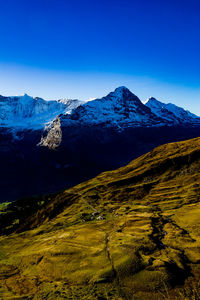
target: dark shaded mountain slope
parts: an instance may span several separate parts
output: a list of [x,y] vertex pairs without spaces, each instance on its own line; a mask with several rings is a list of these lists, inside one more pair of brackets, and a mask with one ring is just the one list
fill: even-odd
[[[165,104],[151,98],[145,106],[139,98],[125,87],[119,87],[105,97],[84,103],[77,100],[46,101],[39,98],[33,98],[26,95],[22,97],[0,97],[1,115],[2,121],[0,125],[0,166],[1,170],[0,191],[0,202],[12,201],[22,197],[27,197],[59,191],[89,179],[104,171],[115,169],[130,162],[130,160],[150,151],[155,147],[164,143],[174,142],[197,137],[200,133],[200,118],[172,104]],[[45,123],[50,119],[51,123]]]
[[151,150],[158,145],[169,142],[174,142],[199,136],[199,127],[193,127],[189,128],[182,126],[171,127],[137,128],[127,128],[122,133],[113,128],[102,128],[98,126],[88,127],[75,126],[77,127],[62,128],[64,138],[61,145],[55,150],[49,149],[45,147],[38,147],[36,143],[39,143],[42,131],[28,131],[21,133],[24,137],[22,140],[13,140],[12,135],[1,131],[0,136],[1,141],[0,150],[1,182],[0,180],[0,202],[11,201],[15,200],[21,197],[27,197],[40,194],[55,192],[82,182],[95,176],[101,172],[117,168],[130,162],[130,160],[139,156]]

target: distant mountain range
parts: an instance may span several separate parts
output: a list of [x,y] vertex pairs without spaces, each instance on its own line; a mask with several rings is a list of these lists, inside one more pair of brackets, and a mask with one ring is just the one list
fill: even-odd
[[[179,125],[195,127],[200,125],[200,117],[197,116],[171,103],[165,104],[153,98],[149,98],[145,105],[141,102],[139,98],[131,92],[125,87],[118,87],[115,91],[110,93],[105,97],[98,99],[79,105],[68,114],[62,114],[53,121],[47,130],[47,134],[46,138],[42,138],[40,145],[47,146],[51,148],[55,148],[59,146],[62,141],[61,134],[61,127],[82,126],[97,126],[114,128],[118,131],[122,131],[125,129],[130,128],[143,127],[141,128],[150,127],[175,126]],[[52,139],[54,143],[51,143]]]
[[113,169],[126,164],[132,159],[149,151],[154,147],[164,143],[178,141],[199,136],[200,122],[200,117],[172,104],[165,104],[151,97],[144,105],[140,99],[125,87],[120,87],[99,100],[85,101],[66,99],[47,101],[38,97],[34,98],[27,95],[15,97],[6,97],[0,96],[0,153],[2,177],[0,183],[1,194],[0,201],[13,200],[22,196],[30,196],[40,193],[53,192],[66,187],[71,186],[95,176],[100,172]]
[[156,126],[170,126],[178,124],[185,124],[200,125],[200,117],[197,116],[173,104],[165,104],[159,101],[154,98],[150,98],[145,105],[141,102],[139,98],[131,92],[125,87],[118,87],[115,91],[108,94],[107,96],[100,99],[96,99],[80,106],[73,110],[71,115],[67,116],[66,120],[76,121],[90,125],[97,124],[104,124],[107,126],[127,127]]
[[38,129],[50,124],[59,116],[65,126],[73,125],[77,123],[92,125],[113,126],[122,129],[128,127],[174,126],[173,125],[189,124],[195,126],[200,124],[200,117],[197,116],[171,103],[165,104],[152,97],[148,99],[145,105],[141,102],[139,98],[131,92],[125,87],[118,87],[115,91],[100,99],[96,99],[92,101],[85,101],[69,99],[64,99],[48,101],[38,97],[33,98],[27,95],[7,97],[0,96],[0,127],[12,127],[18,130],[24,129]]
[[16,96],[8,97],[0,96],[0,127],[13,127],[19,130],[24,128],[29,129],[34,129],[43,128],[47,124],[53,120],[57,115],[61,114],[67,114],[69,113],[78,106],[84,102],[79,100],[64,99],[48,101],[38,97],[34,98],[25,94],[22,96]]

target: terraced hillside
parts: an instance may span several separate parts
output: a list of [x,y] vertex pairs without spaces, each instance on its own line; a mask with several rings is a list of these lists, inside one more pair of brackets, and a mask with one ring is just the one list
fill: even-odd
[[60,193],[40,198],[24,199],[9,205],[2,205],[0,217],[1,228],[0,247],[0,299],[141,299],[199,299],[200,289],[200,184],[200,138],[188,141],[168,144],[161,146],[133,161],[128,165],[117,170],[103,173],[95,178]]

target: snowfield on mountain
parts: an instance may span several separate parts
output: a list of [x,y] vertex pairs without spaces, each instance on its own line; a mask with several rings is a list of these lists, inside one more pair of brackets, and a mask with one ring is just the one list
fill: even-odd
[[24,128],[25,129],[34,129],[43,128],[47,124],[53,120],[57,115],[61,114],[65,114],[69,113],[79,105],[83,103],[82,101],[78,100],[65,99],[48,101],[38,97],[34,98],[24,94],[24,96],[18,96],[6,97],[0,96],[0,127],[8,127],[15,128],[19,130]]

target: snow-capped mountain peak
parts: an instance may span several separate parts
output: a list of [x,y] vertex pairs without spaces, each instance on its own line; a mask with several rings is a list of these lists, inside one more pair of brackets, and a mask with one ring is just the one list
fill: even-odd
[[166,104],[152,97],[150,98],[149,98],[145,105],[151,109],[151,111],[159,117],[164,119],[169,122],[173,125],[180,124],[187,124],[200,125],[200,117],[199,117],[194,114],[193,114],[186,110],[171,103]]
[[34,98],[28,95],[29,94],[24,93],[24,95],[20,96],[13,96],[14,98],[18,98],[25,101],[28,101]]
[[57,115],[62,114],[70,113],[72,109],[73,109],[84,102],[77,100],[55,100],[47,101],[41,98],[37,97],[34,98],[26,94],[22,96],[12,96],[8,97],[0,96],[0,126],[3,127],[22,128],[35,129],[44,127],[46,123],[47,124],[55,119]]
[[124,86],[121,86],[117,88],[112,92],[108,94],[119,98],[120,98],[124,96],[126,94],[132,94],[132,92],[130,92],[130,90]]
[[147,99],[146,103],[145,101],[146,106],[150,106],[151,104],[151,107],[159,107],[159,108],[164,106],[164,102],[163,104],[162,102],[157,100],[157,99],[153,97],[149,97],[151,98]]
[[139,127],[166,126],[180,125],[189,124],[193,126],[200,125],[200,118],[182,108],[170,103],[166,104],[157,100],[153,97],[149,98],[145,106],[137,96],[132,93],[127,87],[121,86],[110,92],[107,96],[89,101],[84,101],[68,99],[53,100],[47,101],[38,97],[34,98],[26,94],[22,96],[14,96],[8,97],[0,96],[0,127],[18,128],[33,129],[41,129],[52,124],[56,117],[60,116],[62,126],[75,125],[81,124],[85,126],[97,125],[106,126],[113,126],[121,129],[129,127]]
[[127,88],[124,86],[122,86],[117,88],[112,92],[110,92],[107,96],[102,98],[103,99],[112,98],[113,100],[117,99],[116,100],[124,101],[125,100],[131,102],[135,102],[135,103],[140,105],[141,103],[140,99],[135,95]]
[[143,104],[137,96],[133,94],[130,90],[123,86],[124,87],[119,87],[112,92],[111,92],[106,96],[102,98],[93,100],[86,103],[80,106],[73,111],[71,115],[63,119],[67,124],[72,121],[75,121],[76,124],[81,123],[85,125],[95,125],[100,124],[108,126],[127,127],[136,126],[149,126],[156,123],[163,122],[153,114],[150,109]]

